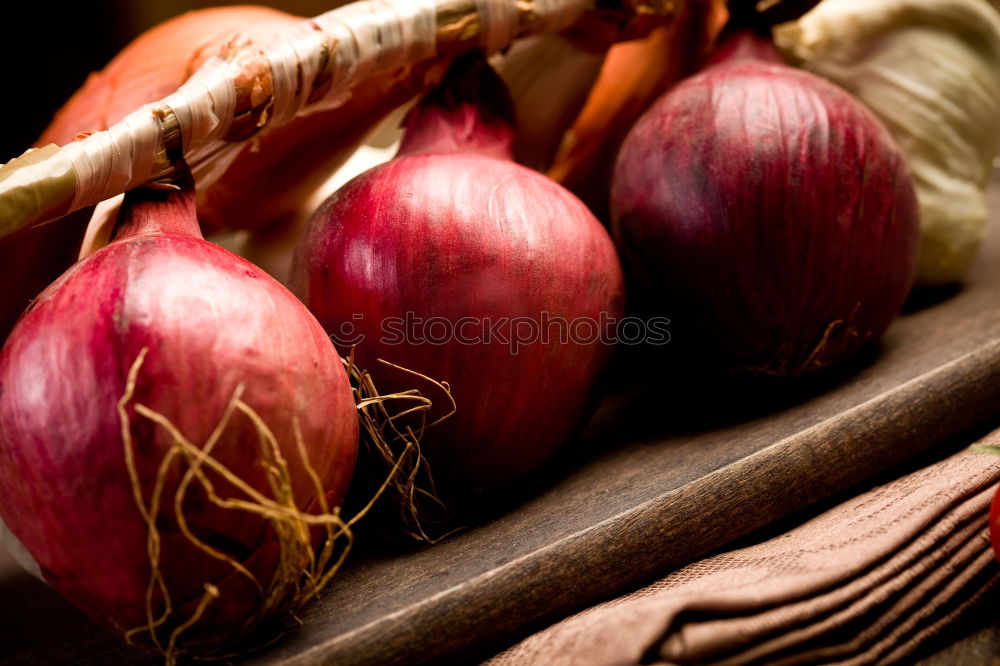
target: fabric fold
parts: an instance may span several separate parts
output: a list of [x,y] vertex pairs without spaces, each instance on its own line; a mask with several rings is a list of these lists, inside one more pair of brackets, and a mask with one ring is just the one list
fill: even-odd
[[[713,664],[717,665],[827,663],[851,664],[890,663],[911,655],[920,645],[957,618],[1000,581],[1000,565],[994,560],[989,538],[988,513],[995,486],[1000,479],[1000,457],[967,450],[861,494],[770,540],[699,560],[632,594],[595,606],[539,632],[490,660],[490,666],[542,663],[583,665],[662,664]],[[979,442],[1000,444],[1000,429]]]

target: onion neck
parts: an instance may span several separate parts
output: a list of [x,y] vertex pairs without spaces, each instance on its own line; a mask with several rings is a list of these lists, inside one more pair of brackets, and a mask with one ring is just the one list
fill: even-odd
[[177,189],[159,190],[140,188],[127,193],[112,237],[114,241],[153,235],[175,235],[203,239],[197,218],[195,190],[189,175],[177,182]]
[[427,153],[475,153],[501,159],[513,160],[513,149],[515,134],[514,106],[505,84],[480,53],[476,52],[456,58],[440,85],[428,93],[409,114],[405,123],[406,129],[397,156]]
[[721,37],[717,46],[707,62],[707,67],[744,60],[752,60],[785,64],[771,37],[770,30],[760,31],[745,28],[731,30],[727,29]]

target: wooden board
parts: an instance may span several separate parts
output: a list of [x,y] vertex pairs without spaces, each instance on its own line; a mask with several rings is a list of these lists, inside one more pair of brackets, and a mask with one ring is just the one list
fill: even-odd
[[[788,391],[763,394],[750,384],[696,381],[664,371],[609,400],[576,447],[545,472],[546,485],[524,488],[492,519],[429,549],[356,558],[324,596],[305,611],[304,626],[248,661],[255,664],[410,663],[468,660],[488,655],[535,628],[585,606],[633,588],[704,553],[930,449],[945,451],[964,432],[1000,420],[1000,234],[993,232],[966,288],[935,304],[913,307],[894,324],[878,350],[838,375]],[[140,655],[105,636],[41,585],[19,575],[0,580],[0,660],[12,663],[45,661],[133,663]],[[1000,188],[993,188],[992,210],[1000,213]]]

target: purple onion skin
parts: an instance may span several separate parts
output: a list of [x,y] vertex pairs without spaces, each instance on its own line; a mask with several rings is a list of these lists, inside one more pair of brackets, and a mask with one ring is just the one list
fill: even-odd
[[[4,521],[37,560],[48,583],[90,616],[118,633],[145,623],[145,598],[150,575],[146,525],[136,505],[125,463],[117,404],[125,392],[129,369],[144,347],[148,349],[129,411],[137,464],[148,505],[159,464],[171,441],[166,432],[133,411],[138,402],[164,414],[199,448],[217,424],[239,383],[245,383],[243,398],[272,429],[292,470],[294,494],[300,506],[316,511],[316,493],[295,446],[293,418],[298,420],[311,463],[322,479],[331,505],[339,505],[353,468],[358,440],[357,416],[348,380],[330,340],[316,321],[292,294],[254,265],[198,237],[191,196],[184,203],[191,220],[157,225],[139,219],[121,238],[74,266],[39,296],[19,322],[0,355],[0,508]],[[189,635],[203,632],[206,641],[236,635],[261,602],[257,590],[229,566],[195,548],[178,532],[172,502],[181,472],[178,464],[170,469],[163,502],[161,569],[182,619],[189,615],[208,581],[223,593]],[[194,531],[207,542],[235,554],[265,585],[272,575],[278,554],[273,533],[261,518],[213,506],[201,490],[191,490],[183,510]],[[257,435],[248,418],[237,413],[212,454],[245,481],[272,497],[260,460]],[[241,496],[230,485],[215,478],[220,496]]]
[[599,322],[601,311],[620,318],[623,300],[623,278],[613,244],[601,225],[577,199],[546,177],[510,162],[470,153],[405,155],[359,176],[326,201],[314,216],[297,255],[296,290],[328,330],[337,332],[345,321],[366,337],[355,349],[360,366],[370,368],[378,385],[396,389],[414,385],[414,379],[380,368],[375,359],[382,358],[449,383],[458,408],[451,418],[427,432],[423,445],[435,475],[467,487],[492,488],[512,482],[538,467],[566,442],[585,417],[599,375],[612,350],[607,344],[532,343],[521,346],[515,356],[504,343],[382,344],[381,322],[412,312],[421,318],[440,317],[455,323],[466,317],[499,321],[504,317],[529,317],[538,322],[542,312],[571,321],[584,316]]
[[649,293],[650,309],[671,307],[678,328],[691,325],[703,334],[712,353],[733,367],[780,375],[795,375],[833,365],[855,354],[865,343],[882,335],[901,307],[915,274],[918,216],[914,190],[905,164],[887,131],[872,114],[846,92],[810,74],[778,64],[741,59],[712,67],[678,86],[655,103],[632,129],[620,152],[614,173],[612,200],[615,237],[637,279]]
[[[422,446],[440,487],[447,490],[495,489],[524,477],[553,455],[581,425],[594,399],[597,382],[613,348],[608,343],[561,341],[554,327],[548,340],[534,339],[513,350],[501,339],[484,340],[484,321],[502,324],[493,330],[508,338],[516,334],[502,319],[524,317],[540,323],[545,312],[551,320],[618,318],[622,315],[624,279],[613,243],[602,226],[579,200],[553,181],[512,161],[512,112],[505,87],[484,62],[471,56],[455,64],[442,85],[411,112],[399,157],[353,179],[318,208],[297,250],[293,268],[293,287],[329,332],[338,333],[348,323],[365,339],[355,347],[360,366],[369,369],[382,392],[414,387],[414,378],[377,364],[379,357],[449,384],[456,403],[455,415],[426,432]],[[383,323],[409,313],[424,320],[440,316],[456,327],[465,317],[479,323],[458,330],[467,340],[450,339],[440,344],[410,336],[396,345],[383,338]],[[440,416],[443,396],[429,392]],[[529,324],[521,324],[523,337],[530,337]]]

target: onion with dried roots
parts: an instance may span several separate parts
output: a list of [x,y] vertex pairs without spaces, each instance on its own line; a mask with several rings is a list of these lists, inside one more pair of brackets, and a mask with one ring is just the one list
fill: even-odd
[[192,185],[174,192],[134,191],[127,196],[114,242],[74,266],[40,296],[19,322],[0,355],[0,515],[36,560],[45,579],[89,616],[137,644],[159,648],[171,659],[182,653],[205,654],[247,638],[255,630],[281,620],[316,591],[343,550],[333,543],[350,532],[337,511],[355,464],[359,418],[346,373],[325,331],[291,293],[250,263],[199,237]]

